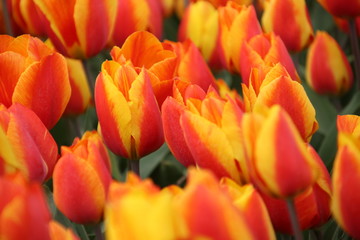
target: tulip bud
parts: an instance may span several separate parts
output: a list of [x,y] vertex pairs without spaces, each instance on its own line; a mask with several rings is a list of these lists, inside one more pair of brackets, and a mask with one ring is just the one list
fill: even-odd
[[320,94],[328,94],[339,95],[348,91],[351,87],[353,83],[353,74],[349,63],[344,53],[338,43],[328,34],[326,32],[318,31],[312,44],[310,45],[307,57],[306,70],[306,79],[311,88],[316,92]]
[[293,197],[311,187],[318,177],[318,169],[315,161],[307,150],[306,145],[288,114],[279,106],[275,104],[268,112],[263,122],[259,131],[250,139],[245,139],[245,141],[254,141],[252,158],[250,158],[250,173],[255,174],[252,178],[255,184],[264,192],[270,195],[281,198],[286,198]]
[[0,177],[0,194],[1,198],[0,205],[0,239],[29,239],[34,240],[39,239],[50,240],[49,229],[48,223],[49,224],[51,217],[44,194],[40,185],[36,183],[30,183],[26,181],[22,175],[18,173],[19,174],[13,174]]
[[360,1],[358,0],[347,0],[346,3],[342,1],[336,0],[318,0],[319,3],[331,14],[337,17],[343,17],[350,18],[355,17],[360,15]]
[[272,67],[277,63],[281,63],[285,68],[293,80],[300,81],[300,80],[293,62],[281,38],[271,33],[267,34],[256,35],[252,38],[246,42],[244,42],[241,52],[239,64],[239,69],[242,78],[242,82],[248,85],[250,75],[252,68],[258,68],[263,66],[267,66]]
[[105,47],[113,30],[116,14],[117,4],[117,0],[107,0],[103,1],[91,0],[87,1],[77,0],[67,1],[69,0],[50,0],[46,1],[40,0],[34,0],[41,18],[43,19],[42,25],[43,24],[46,32],[57,50],[61,53],[69,57],[76,58],[88,58],[97,54]]
[[58,149],[55,141],[40,119],[37,117],[35,113],[19,104],[13,104],[10,108],[6,109],[3,105],[0,104],[0,140],[1,138],[0,157],[3,162],[2,164],[0,160],[0,165],[4,165],[0,169],[3,168],[3,172],[12,172],[19,169],[28,179],[42,182],[48,179],[52,176],[53,171],[58,155]]
[[94,223],[100,221],[102,218],[107,192],[111,179],[110,160],[105,147],[99,135],[94,131],[85,133],[80,141],[77,137],[71,147],[62,147],[62,152],[61,157],[55,167],[53,178],[54,200],[56,205],[63,214],[76,223]]
[[67,229],[65,228],[59,223],[53,220],[49,223],[50,236],[51,240],[80,240],[79,237],[76,236],[71,229]]
[[312,39],[313,35],[313,30],[311,25],[309,16],[305,1],[306,0],[270,0],[266,6],[264,12],[262,16],[262,24],[265,32],[274,32],[276,35],[280,36],[288,50],[294,52],[298,52],[305,48],[309,44]]
[[151,78],[157,78],[143,67],[139,74],[134,67],[127,65],[122,65],[114,61],[105,61],[102,66],[102,70],[96,81],[95,90],[95,103],[102,135],[105,142],[111,151],[127,159],[138,160],[142,157],[156,150],[162,145],[164,141],[162,125],[159,107],[151,85]]
[[358,205],[353,203],[360,201],[360,194],[353,190],[360,187],[360,173],[359,169],[360,157],[360,148],[359,127],[360,120],[359,116],[351,115],[345,116],[338,116],[337,122],[339,134],[338,135],[338,150],[335,159],[332,178],[333,190],[332,210],[334,217],[341,227],[354,238],[360,238],[360,220],[359,215],[360,209]]
[[39,117],[47,128],[52,128],[62,115],[69,100],[71,92],[66,62],[63,56],[55,52],[38,39],[28,35],[24,35],[14,38],[4,35],[0,36],[0,65],[3,66],[0,75],[2,82],[0,86],[0,103],[8,107],[13,103],[19,103],[33,110]]

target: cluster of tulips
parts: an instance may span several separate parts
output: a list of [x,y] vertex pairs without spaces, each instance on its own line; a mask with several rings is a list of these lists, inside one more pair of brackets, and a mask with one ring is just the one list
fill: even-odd
[[[142,239],[219,239],[273,239],[293,236],[297,239],[360,238],[360,194],[356,190],[360,185],[360,85],[360,57],[357,29],[360,25],[360,0],[320,0],[312,4],[329,16],[348,41],[342,45],[327,31],[314,32],[306,0],[197,0],[6,0],[0,3],[0,62],[0,240],[41,239]],[[145,161],[154,162],[156,152],[163,151],[181,164],[183,170],[178,180],[156,185],[156,177],[144,178]],[[165,22],[171,20],[178,39],[166,39]],[[63,145],[60,137],[77,135],[70,146]],[[124,180],[118,177],[122,165],[126,165]],[[61,121],[69,121],[74,128],[65,128]],[[100,55],[108,58],[99,62],[92,60]],[[83,119],[92,121],[93,126],[87,126]],[[300,55],[305,57],[305,65],[301,64]]]

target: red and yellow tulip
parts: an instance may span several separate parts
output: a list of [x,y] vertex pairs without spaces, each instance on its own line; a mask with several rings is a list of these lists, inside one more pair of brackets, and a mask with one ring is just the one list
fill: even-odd
[[219,14],[216,8],[210,3],[206,1],[199,1],[195,3],[190,3],[188,7],[187,7],[183,16],[179,27],[178,38],[180,41],[184,41],[187,39],[191,39],[194,43],[200,50],[205,60],[212,66],[216,68],[222,68],[226,66],[224,51],[220,43],[220,35],[219,22],[218,18]]
[[40,184],[27,182],[23,176],[19,174],[13,174],[0,177],[0,194],[1,198],[0,205],[0,239],[39,239],[50,240],[49,228],[49,224],[51,217],[44,194],[43,193]]
[[47,128],[52,128],[62,115],[70,98],[71,90],[69,81],[68,70],[65,59],[62,55],[53,51],[37,38],[32,37],[28,35],[24,35],[14,38],[4,35],[0,36],[0,64],[2,67],[0,73],[0,77],[2,81],[0,88],[0,102],[7,107],[14,103],[19,103],[33,110],[43,122]]
[[240,54],[242,50],[244,42],[248,41],[248,40],[257,35],[262,33],[262,30],[257,18],[255,9],[253,5],[247,6],[243,5],[239,5],[232,1],[228,1],[227,5],[218,9],[219,13],[221,43],[225,56],[226,66],[228,70],[232,71],[241,72],[240,66],[242,57]]
[[53,178],[54,200],[56,205],[61,212],[71,220],[77,223],[94,223],[100,221],[102,218],[107,193],[111,180],[111,173],[110,160],[106,148],[97,132],[86,132],[81,139],[76,138],[72,146],[68,147],[62,147],[61,157],[55,167]]
[[[130,64],[121,64],[115,61],[105,61],[102,66],[102,70],[96,81],[95,92],[95,103],[99,120],[99,126],[101,129],[101,133],[106,144],[113,152],[128,159],[137,160],[146,155],[156,150],[163,144],[164,140],[160,112],[151,83],[153,79],[158,80],[156,76],[144,68],[138,71]],[[135,59],[140,61],[140,58]]]
[[265,106],[270,107],[276,104],[280,105],[288,113],[298,130],[302,138],[307,142],[311,140],[311,136],[315,133],[318,128],[318,124],[315,115],[315,109],[307,96],[305,90],[299,82],[292,80],[286,70],[280,63],[271,68],[267,67],[261,67],[253,70],[250,79],[249,87],[242,83],[242,87],[245,106],[246,111],[252,111],[261,108]]
[[305,48],[311,41],[313,37],[313,30],[306,5],[305,0],[271,0],[264,6],[266,6],[262,16],[262,25],[265,32],[273,32],[277,35],[280,36],[288,50],[294,52],[298,52]]
[[162,35],[162,20],[163,16],[162,11],[162,7],[159,0],[117,0],[118,3],[114,30],[112,36],[110,40],[111,45],[121,46],[125,41],[128,36],[137,31],[148,31],[154,34],[158,38],[160,39]]
[[211,169],[218,177],[229,177],[237,181],[241,181],[243,168],[243,161],[242,149],[240,139],[240,122],[242,115],[242,111],[234,100],[229,97],[227,100],[221,99],[215,91],[209,91],[206,95],[193,86],[186,90],[183,104],[177,100],[169,98],[165,101],[162,110],[162,114],[164,122],[164,132],[168,145],[178,159],[186,165],[195,163],[201,168]]
[[343,17],[348,18],[355,17],[360,15],[360,1],[358,0],[349,0],[345,2],[336,0],[318,0],[319,3],[331,14],[337,17]]
[[239,69],[242,78],[242,82],[248,85],[250,75],[252,68],[256,68],[260,67],[265,66],[273,67],[275,64],[280,63],[285,67],[291,78],[298,81],[300,80],[293,62],[281,38],[272,33],[267,34],[263,34],[257,35],[252,38],[243,44],[241,51],[239,65]]
[[339,45],[334,38],[325,32],[317,31],[315,39],[309,48],[306,65],[306,79],[312,89],[319,94],[326,94],[339,95],[348,91],[351,87],[353,83],[353,75],[349,61]]
[[173,83],[177,66],[177,58],[175,53],[171,50],[166,49],[158,39],[151,33],[143,31],[132,33],[125,41],[121,48],[115,46],[111,51],[112,59],[122,65],[127,63],[135,68],[137,72],[140,72],[143,67],[148,70],[148,71],[151,76],[151,84],[159,105],[160,106],[167,96],[171,95],[173,86]]
[[[327,222],[331,215],[330,207],[331,197],[331,182],[329,173],[314,149],[309,144],[308,150],[316,161],[320,170],[320,176],[314,185],[304,192],[294,198],[294,202],[297,216],[298,216],[300,227],[303,230],[319,227]],[[270,217],[275,230],[284,233],[293,234],[292,226],[289,217],[286,201],[284,200],[273,198],[264,193],[260,193],[263,199],[269,212]]]
[[0,152],[0,174],[17,171],[21,171],[24,176],[31,180],[42,182],[48,179],[52,176],[53,170],[58,157],[58,149],[55,141],[47,129],[34,112],[19,104],[14,104],[8,109],[3,105],[0,104],[0,135],[1,143]]
[[37,36],[45,36],[45,30],[40,16],[37,11],[37,8],[33,0],[7,0],[7,5],[11,20],[12,25],[12,29],[15,35],[19,35],[25,33]]
[[[256,113],[248,113],[244,115],[242,125],[244,140],[247,144],[245,146],[246,160],[248,165],[250,180],[264,192],[272,196],[280,198],[286,198],[293,197],[304,191],[313,185],[317,179],[319,171],[315,161],[307,150],[306,145],[295,125],[288,114],[278,104],[266,111],[265,115],[262,121],[251,115]],[[252,131],[257,125],[258,131]]]
[[46,32],[57,50],[61,53],[69,57],[76,58],[88,58],[97,54],[105,47],[113,31],[115,21],[117,5],[117,0],[107,0],[103,1],[91,0],[50,0],[46,1],[40,0],[34,0],[41,18]]
[[341,227],[354,238],[360,238],[360,222],[359,218],[360,208],[354,202],[360,201],[360,195],[358,191],[353,191],[360,186],[360,173],[359,169],[360,161],[360,130],[360,120],[359,116],[353,115],[346,115],[344,116],[338,116],[337,123],[339,133],[338,134],[338,149],[334,164],[332,177],[333,189],[333,193],[332,210],[334,217]]

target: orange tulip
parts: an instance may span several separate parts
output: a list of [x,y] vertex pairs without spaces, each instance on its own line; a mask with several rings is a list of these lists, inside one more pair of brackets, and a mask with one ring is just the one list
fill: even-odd
[[80,240],[80,238],[75,235],[71,229],[67,229],[57,222],[53,220],[49,222],[50,238],[52,240]]
[[318,0],[319,3],[331,14],[337,17],[355,17],[360,15],[360,1],[358,0],[349,0],[345,2],[336,0]]
[[360,155],[360,135],[359,126],[360,120],[359,116],[351,115],[346,115],[344,116],[338,116],[337,123],[339,133],[338,136],[338,149],[334,164],[332,177],[333,189],[333,193],[332,210],[334,217],[341,227],[354,238],[360,238],[360,221],[359,217],[360,209],[357,204],[353,204],[360,201],[360,195],[358,191],[353,191],[360,186],[360,175],[359,171]]
[[179,41],[184,41],[187,39],[191,39],[194,43],[200,50],[205,60],[212,66],[216,68],[221,68],[226,67],[226,61],[223,48],[220,43],[220,33],[218,16],[219,14],[216,8],[210,3],[206,1],[199,1],[195,3],[190,3],[186,9],[181,21],[179,28],[178,37]]
[[88,58],[97,54],[105,47],[112,33],[115,21],[117,5],[117,0],[111,0],[102,1],[92,0],[50,0],[46,1],[40,0],[34,0],[41,18],[43,19],[42,25],[43,24],[47,34],[53,43],[55,47],[60,53],[73,58]]
[[1,198],[0,205],[0,239],[32,239],[34,240],[39,239],[50,240],[49,229],[48,223],[49,224],[51,217],[44,194],[40,185],[36,183],[28,183],[21,174],[13,174],[0,177],[0,194]]
[[38,36],[45,36],[45,30],[40,16],[37,11],[36,4],[35,6],[34,0],[7,0],[8,11],[12,22],[12,29],[15,35],[19,35],[25,33]]
[[47,128],[52,128],[62,115],[69,100],[71,91],[65,58],[61,55],[53,51],[38,39],[28,35],[24,35],[14,38],[4,35],[0,36],[0,62],[3,67],[0,72],[0,77],[2,81],[0,88],[0,103],[8,107],[13,103],[19,103],[33,110],[43,122]]
[[[217,87],[214,76],[202,56],[200,52],[195,45],[191,40],[187,40],[181,43],[177,42],[165,41],[163,44],[164,48],[172,51],[176,53],[177,59],[176,69],[174,74],[182,81],[187,82],[191,84],[195,84],[202,88],[205,91],[209,90],[210,85],[216,89]],[[195,68],[198,71],[194,71]]]
[[313,37],[313,29],[310,20],[308,11],[306,5],[305,0],[270,0],[266,6],[262,16],[262,25],[265,32],[273,32],[277,35],[280,36],[288,50],[294,52],[298,52],[305,48],[311,41]]
[[[243,118],[243,125],[242,125],[244,140],[247,144],[244,149],[250,175],[250,180],[264,192],[272,196],[280,198],[286,198],[293,197],[306,190],[307,188],[312,186],[317,179],[319,170],[315,161],[307,150],[306,145],[289,115],[279,105],[275,105],[268,110],[262,120],[255,122],[256,118],[251,115],[256,113],[245,114]],[[252,126],[258,126],[258,131],[251,131]]]
[[184,99],[185,105],[172,98],[168,98],[164,103],[162,109],[162,114],[164,122],[164,134],[167,142],[176,157],[185,165],[189,165],[194,163],[201,168],[211,169],[218,177],[226,176],[238,181],[242,180],[243,162],[242,149],[240,139],[240,121],[242,116],[242,112],[236,102],[230,98],[226,100],[220,98],[214,90],[202,95],[195,86],[186,90],[185,95],[189,95]]
[[275,235],[268,215],[260,197],[251,186],[241,188],[232,191],[237,191],[236,199],[232,199],[229,193],[220,186],[218,180],[208,171],[195,171],[194,169],[189,171],[187,184],[182,193],[176,196],[175,203],[188,228],[189,235],[187,239],[195,239],[202,237],[213,239],[275,239]]
[[112,59],[122,65],[126,63],[133,66],[140,72],[142,67],[151,72],[151,84],[159,105],[160,106],[167,96],[171,95],[173,84],[175,71],[177,66],[177,58],[174,52],[166,49],[154,35],[148,32],[142,31],[131,34],[125,41],[121,48],[115,46],[111,51]]
[[272,33],[255,36],[248,41],[244,43],[244,44],[241,50],[239,65],[239,69],[242,77],[242,82],[248,85],[250,75],[252,68],[256,68],[264,65],[271,67],[278,63],[282,64],[290,75],[292,79],[299,81],[300,80],[293,62],[285,46],[280,37],[277,36]]
[[[331,195],[331,182],[329,173],[324,165],[322,161],[313,148],[309,144],[308,150],[316,161],[320,170],[320,176],[314,185],[304,192],[295,197],[294,202],[297,216],[298,216],[300,227],[303,230],[319,227],[327,222],[331,215],[330,207]],[[277,199],[271,197],[266,194],[260,193],[263,199],[269,212],[273,226],[275,230],[284,233],[291,234],[293,233],[286,202],[285,200]]]
[[58,149],[56,143],[47,129],[35,113],[19,104],[14,104],[8,109],[0,104],[0,137],[1,141],[0,154],[0,173],[12,172],[18,170],[22,172],[28,179],[42,182],[48,179],[52,176],[53,171],[58,155]]
[[353,75],[350,64],[348,61],[346,56],[337,42],[329,35],[325,32],[320,31],[316,33],[315,41],[310,45],[307,57],[306,70],[306,79],[312,89],[319,94],[329,94],[338,95],[347,92],[351,87],[353,83]]
[[162,35],[162,11],[160,2],[157,0],[117,0],[118,3],[114,30],[112,36],[110,40],[111,45],[116,45],[121,46],[125,41],[128,36],[137,31],[145,30],[153,33],[156,37],[160,39]]
[[111,181],[111,177],[110,160],[106,149],[99,135],[95,131],[91,132],[86,132],[80,141],[77,137],[71,147],[62,147],[61,157],[55,167],[53,178],[54,200],[56,205],[63,214],[76,223],[94,223],[101,220],[104,208],[107,191]]
[[241,61],[242,57],[240,54],[242,50],[244,43],[253,37],[257,35],[262,33],[261,27],[258,21],[256,14],[255,8],[251,5],[248,7],[241,5],[236,4],[235,2],[229,1],[225,7],[221,7],[218,9],[219,13],[220,29],[221,41],[221,45],[224,50],[227,69],[231,71],[241,72]]
[[273,105],[277,104],[287,111],[298,130],[304,140],[308,142],[311,140],[311,136],[315,133],[318,128],[318,124],[315,117],[315,110],[306,94],[305,90],[300,83],[292,80],[286,70],[280,63],[271,68],[265,67],[253,69],[248,88],[244,83],[242,87],[245,106],[246,111],[252,111],[263,108],[265,106],[270,107]]
[[160,111],[151,84],[152,79],[157,77],[149,71],[144,68],[141,69],[139,73],[129,64],[122,65],[115,61],[105,61],[102,66],[102,70],[96,81],[95,90],[95,103],[99,120],[99,125],[101,129],[101,133],[107,146],[115,153],[128,159],[137,160],[146,155],[158,149],[164,142]]

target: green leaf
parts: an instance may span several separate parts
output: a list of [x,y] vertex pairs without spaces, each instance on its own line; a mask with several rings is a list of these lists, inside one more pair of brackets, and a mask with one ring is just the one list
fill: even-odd
[[140,159],[140,175],[142,179],[149,177],[154,170],[157,166],[165,157],[169,152],[169,149],[167,145],[165,144],[163,144],[158,150]]
[[360,108],[360,92],[356,92],[350,101],[347,105],[341,112],[341,114],[355,114],[359,112]]

